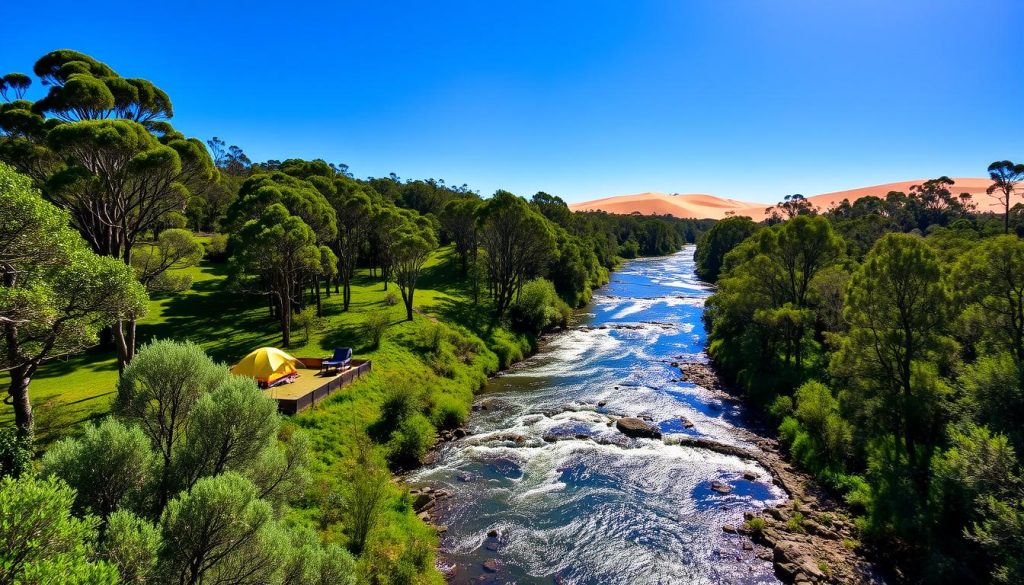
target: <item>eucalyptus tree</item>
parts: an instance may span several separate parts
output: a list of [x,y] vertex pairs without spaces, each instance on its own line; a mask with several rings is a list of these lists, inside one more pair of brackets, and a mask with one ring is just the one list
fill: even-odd
[[468,274],[469,263],[475,260],[478,246],[478,231],[476,219],[477,211],[482,201],[476,197],[463,197],[453,199],[447,202],[441,210],[440,218],[443,228],[449,235],[454,244],[455,251],[459,258],[462,274]]
[[343,298],[343,310],[348,311],[351,300],[351,281],[355,273],[360,253],[367,243],[372,223],[375,205],[369,194],[352,180],[345,178],[340,178],[334,181],[334,193],[331,198],[338,225],[337,237],[333,246],[337,259],[337,267],[338,277],[341,282]]
[[944,332],[951,305],[950,293],[935,253],[917,236],[890,233],[880,239],[868,254],[860,268],[853,274],[847,294],[845,317],[851,328],[832,359],[831,373],[852,388],[847,397],[850,403],[862,405],[862,420],[868,427],[892,434],[916,479],[920,479],[942,425],[935,421],[941,416],[941,397],[947,390],[939,375],[939,367],[955,353],[955,345]]
[[132,257],[132,266],[139,281],[146,288],[147,292],[181,292],[191,287],[191,277],[187,275],[176,275],[171,271],[177,271],[197,265],[203,257],[203,247],[191,231],[183,229],[169,229],[161,232],[152,246],[140,248]]
[[1009,223],[1012,200],[1016,192],[1017,185],[1024,179],[1024,164],[1016,163],[1007,160],[993,162],[987,169],[993,184],[987,188],[986,192],[997,200],[1004,208],[1004,233],[1009,233]]
[[[167,122],[174,114],[169,96],[148,80],[122,77],[107,65],[77,51],[59,50],[44,55],[34,65],[34,73],[49,89],[46,95],[35,103],[20,100],[6,104],[0,113],[0,157],[32,177],[50,200],[69,211],[73,224],[98,254],[118,258],[130,266],[134,249],[140,238],[164,225],[169,214],[181,214],[192,194],[206,190],[215,180],[217,172],[204,145],[198,140],[185,138]],[[114,328],[121,369],[135,353],[135,316],[127,315]]]
[[406,310],[407,320],[413,320],[414,295],[416,290],[417,282],[423,267],[433,251],[437,249],[438,244],[434,229],[429,220],[421,215],[414,219],[405,221],[392,231],[392,243],[390,253],[393,277],[399,288]]
[[501,318],[526,280],[541,270],[554,245],[554,233],[548,221],[522,199],[506,191],[499,190],[481,205],[477,217],[480,234],[480,244],[486,252],[485,260],[492,288],[492,298],[496,315]]
[[230,259],[231,281],[245,290],[269,296],[277,311],[284,346],[289,346],[291,338],[291,318],[294,306],[302,292],[301,284],[305,278],[322,274],[330,270],[330,264],[337,262],[336,256],[326,246],[319,244],[316,232],[298,216],[291,214],[282,203],[275,203],[264,209],[255,219],[247,221],[232,237],[234,256]]
[[67,214],[44,201],[28,180],[4,165],[0,165],[0,274],[3,280],[0,290],[0,319],[4,332],[4,350],[0,358],[0,369],[7,371],[10,377],[8,392],[15,412],[15,424],[23,435],[31,434],[33,418],[29,389],[30,381],[40,365],[53,358],[78,352],[96,343],[99,330],[129,315],[144,314],[147,299],[143,286],[136,281],[130,268],[117,260],[95,255],[67,223]]

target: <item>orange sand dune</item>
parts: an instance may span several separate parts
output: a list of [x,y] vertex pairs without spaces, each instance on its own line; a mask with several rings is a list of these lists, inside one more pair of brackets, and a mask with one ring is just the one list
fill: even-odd
[[752,203],[703,194],[686,194],[674,195],[648,192],[639,194],[611,197],[569,205],[572,211],[582,211],[599,210],[617,214],[668,215],[683,218],[707,218],[720,219],[726,217],[728,212],[751,207]]
[[[894,191],[908,193],[912,186],[922,184],[926,180],[904,181],[829,193],[812,196],[807,198],[821,211],[826,211],[847,199],[852,202],[862,197],[873,196],[884,198],[889,192]],[[986,194],[986,190],[992,183],[991,179],[985,178],[954,178],[954,185],[949,187],[951,193],[957,195],[964,193],[972,194],[972,200],[977,206],[978,211],[986,211],[1001,212],[1000,206],[996,199]],[[737,210],[735,215],[746,215],[758,220],[765,218],[767,205],[760,205]]]
[[[752,203],[705,194],[687,194],[675,195],[649,192],[637,194],[603,198],[569,205],[572,211],[600,210],[615,214],[670,215],[683,218],[700,218],[721,219],[729,215],[745,215],[759,221],[766,217],[766,209],[776,203]],[[909,192],[911,186],[923,183],[924,179],[890,183],[811,196],[807,198],[821,211],[825,211],[846,199],[852,201],[867,196],[885,197],[889,191]],[[970,193],[979,211],[1001,212],[999,205],[995,198],[987,195],[985,191],[992,182],[989,178],[956,178],[950,189],[953,194]]]

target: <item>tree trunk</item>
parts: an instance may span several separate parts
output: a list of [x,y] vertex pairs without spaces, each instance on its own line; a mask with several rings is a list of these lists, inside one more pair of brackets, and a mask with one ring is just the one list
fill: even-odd
[[136,320],[119,321],[114,325],[113,330],[118,353],[118,366],[119,374],[123,372],[125,368],[131,361],[135,355],[136,321]]
[[315,290],[316,317],[323,317],[322,310],[321,283],[319,277],[316,277],[314,282]]
[[408,293],[403,295],[405,302],[407,314],[407,321],[413,321],[413,296],[414,290],[411,288],[409,288]]
[[34,368],[28,365],[23,365],[9,371],[10,381],[8,391],[15,416],[15,423],[18,436],[23,438],[32,434],[34,423],[34,415],[28,390]]

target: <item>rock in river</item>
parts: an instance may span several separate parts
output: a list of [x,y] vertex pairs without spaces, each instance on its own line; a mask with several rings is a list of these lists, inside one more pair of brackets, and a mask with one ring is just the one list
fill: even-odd
[[630,417],[625,417],[617,420],[616,425],[617,429],[624,434],[631,437],[644,438],[660,438],[661,434],[659,430],[638,418]]

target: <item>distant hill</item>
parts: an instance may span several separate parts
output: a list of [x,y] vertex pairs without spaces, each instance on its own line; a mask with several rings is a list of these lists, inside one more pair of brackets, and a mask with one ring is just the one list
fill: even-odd
[[[776,203],[760,203],[724,198],[708,194],[671,194],[648,192],[638,194],[609,197],[569,205],[573,211],[599,210],[617,214],[668,215],[683,218],[702,218],[721,219],[729,215],[746,215],[758,220],[764,219],[766,208]],[[911,186],[923,183],[923,179],[877,185],[810,196],[809,200],[823,212],[845,199],[852,201],[867,196],[884,197],[890,191],[908,192]],[[970,193],[981,211],[1000,211],[998,202],[984,192],[992,182],[989,178],[955,178],[950,191],[955,194]]]

